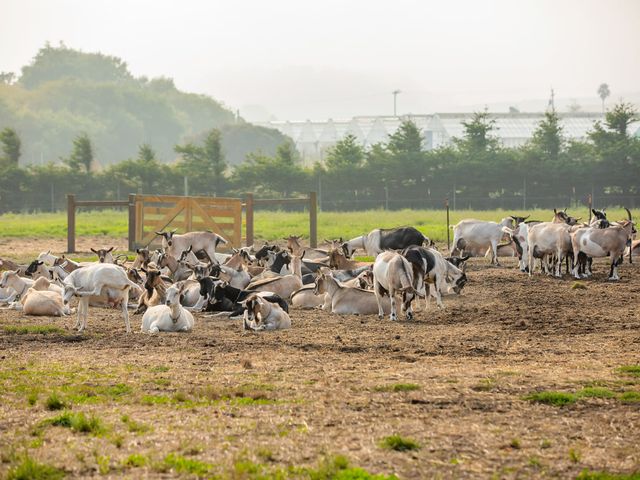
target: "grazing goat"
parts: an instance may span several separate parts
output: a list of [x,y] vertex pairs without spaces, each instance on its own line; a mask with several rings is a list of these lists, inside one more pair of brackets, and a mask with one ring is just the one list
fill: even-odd
[[169,232],[154,232],[163,238],[163,246],[167,253],[178,259],[182,252],[190,248],[195,252],[204,251],[212,262],[218,262],[216,255],[216,249],[219,244],[226,244],[229,242],[221,236],[215,233],[202,231],[190,232],[183,234],[175,234],[175,229]]
[[254,331],[271,330],[287,329],[291,327],[291,320],[287,312],[282,309],[277,303],[272,303],[266,300],[257,294],[253,294],[248,297],[246,301],[246,309],[243,316],[243,330],[249,329]]
[[194,325],[194,316],[180,304],[183,296],[183,291],[180,285],[173,285],[166,291],[166,300],[164,304],[150,307],[145,313],[142,320],[141,331],[150,333],[169,332],[186,332],[191,331]]
[[80,333],[86,328],[89,300],[93,297],[97,297],[101,295],[106,295],[109,302],[115,306],[120,303],[127,333],[131,331],[127,307],[130,288],[139,289],[137,285],[129,280],[124,269],[116,265],[96,263],[73,271],[64,279],[63,304],[68,305],[72,297],[79,297],[77,321],[75,327]]
[[412,245],[416,245],[431,244],[431,241],[414,227],[399,227],[391,229],[374,229],[368,234],[357,237],[345,242],[341,246],[346,258],[351,258],[355,250],[358,248],[364,249],[369,256],[376,256],[381,252],[385,250],[399,250]]
[[530,277],[533,273],[534,267],[534,258],[538,258],[542,260],[545,256],[554,256],[556,260],[555,263],[556,277],[561,277],[561,269],[562,259],[571,252],[572,247],[571,242],[570,231],[572,227],[565,223],[549,222],[544,222],[531,226],[528,231],[528,267]]
[[[414,285],[419,285],[421,291],[424,292],[424,285],[423,278],[419,270],[414,271],[411,264],[400,253],[389,251],[379,253],[373,265],[373,276],[374,280],[373,290],[375,294],[378,305],[378,315],[381,320],[384,316],[382,304],[382,299],[385,295],[389,296],[391,305],[390,318],[393,322],[397,320],[396,297],[398,293],[402,295],[402,309],[405,313],[407,320],[411,320],[413,317],[412,302],[416,295],[422,293],[417,291]],[[420,279],[414,282],[414,277],[416,273]]]

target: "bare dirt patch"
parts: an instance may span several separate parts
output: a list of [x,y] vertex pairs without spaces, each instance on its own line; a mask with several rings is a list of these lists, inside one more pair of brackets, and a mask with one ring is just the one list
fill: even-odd
[[[640,267],[624,264],[620,283],[605,282],[605,263],[597,262],[595,279],[583,282],[587,289],[571,289],[574,280],[522,275],[512,265],[496,269],[477,259],[469,270],[470,283],[462,296],[445,298],[446,310],[438,311],[433,303],[412,322],[352,316],[340,317],[317,311],[292,311],[293,329],[283,332],[242,335],[239,322],[197,316],[194,333],[146,336],[138,332],[140,317],[131,317],[135,333],[126,335],[118,312],[91,308],[87,333],[10,333],[3,328],[18,325],[53,325],[71,328],[74,319],[25,318],[18,312],[0,311],[0,475],[8,470],[23,450],[43,462],[65,469],[72,478],[102,473],[133,478],[177,476],[180,468],[165,460],[170,453],[211,466],[211,472],[232,478],[252,478],[247,462],[264,473],[317,465],[324,457],[342,454],[353,464],[373,473],[395,474],[402,478],[453,477],[457,478],[574,477],[584,469],[631,473],[640,466],[640,405],[629,392],[640,392],[640,376],[619,371],[619,366],[640,364],[640,314],[637,283]],[[107,432],[95,435],[41,422],[60,413],[46,410],[45,401],[54,390],[75,411],[99,417]],[[531,402],[523,397],[538,391],[582,392],[585,386],[606,389],[614,396],[584,396],[564,407]],[[381,447],[381,439],[396,434],[419,443],[418,450],[398,451]],[[145,461],[126,460],[137,454]]]

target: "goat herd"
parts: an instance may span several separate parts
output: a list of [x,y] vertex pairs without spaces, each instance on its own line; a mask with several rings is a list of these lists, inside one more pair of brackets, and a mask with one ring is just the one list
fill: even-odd
[[[407,319],[413,318],[412,301],[433,296],[442,309],[442,295],[460,293],[466,283],[465,261],[472,256],[490,256],[492,263],[498,264],[498,257],[518,257],[521,270],[532,276],[537,261],[546,273],[561,277],[562,265],[578,279],[591,275],[592,257],[611,257],[609,280],[618,280],[618,268],[624,257],[640,253],[640,242],[632,240],[635,230],[630,211],[627,219],[615,222],[607,220],[605,211],[593,210],[594,220],[587,225],[568,215],[565,211],[555,211],[551,222],[533,221],[527,217],[509,216],[499,223],[467,219],[455,224],[451,256],[444,257],[428,238],[413,227],[402,227],[388,230],[378,229],[345,242],[341,239],[328,241],[328,249],[302,248],[299,236],[289,236],[286,248],[267,244],[258,249],[248,246],[224,255],[215,250],[227,240],[212,232],[190,232],[179,236],[175,231],[155,233],[162,237],[163,249],[138,249],[132,265],[126,265],[126,256],[113,256],[112,249],[91,250],[99,256],[98,262],[79,263],[44,251],[30,265],[20,265],[8,260],[0,260],[0,302],[27,315],[61,316],[72,314],[71,302],[77,297],[77,330],[85,330],[89,305],[121,309],[127,332],[131,331],[128,311],[131,305],[137,314],[143,314],[141,328],[143,332],[189,331],[195,326],[192,311],[209,312],[213,316],[242,317],[243,330],[273,330],[291,327],[289,309],[321,309],[335,314],[390,315],[391,320],[397,320],[396,296],[400,298]],[[373,263],[357,262],[352,257],[357,248],[376,258]]]

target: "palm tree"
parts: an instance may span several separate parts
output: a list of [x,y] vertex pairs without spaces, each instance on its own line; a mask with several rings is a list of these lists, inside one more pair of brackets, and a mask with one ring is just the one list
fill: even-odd
[[605,100],[610,94],[610,90],[608,84],[604,83],[603,82],[598,88],[597,92],[602,101],[602,107],[603,115],[605,112],[605,108],[604,104]]

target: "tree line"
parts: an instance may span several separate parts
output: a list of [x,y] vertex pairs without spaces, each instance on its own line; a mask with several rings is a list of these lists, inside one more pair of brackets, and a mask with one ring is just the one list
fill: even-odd
[[159,161],[153,145],[141,144],[136,156],[102,169],[96,168],[92,140],[87,134],[77,135],[61,164],[32,165],[25,168],[19,165],[22,144],[15,130],[7,127],[0,134],[3,155],[0,159],[0,210],[5,211],[45,210],[64,208],[64,193],[76,193],[80,199],[124,199],[128,193],[209,195],[238,197],[250,192],[259,197],[287,197],[318,191],[323,209],[408,208],[440,208],[446,197],[459,208],[491,209],[500,207],[514,209],[566,207],[576,203],[585,203],[588,195],[593,194],[598,205],[625,205],[632,208],[640,205],[640,139],[629,134],[628,126],[638,118],[633,107],[623,101],[606,113],[604,121],[595,123],[586,141],[566,140],[556,111],[547,110],[528,144],[518,148],[504,148],[495,134],[495,123],[487,111],[475,113],[471,119],[463,123],[464,135],[445,147],[425,152],[421,131],[412,121],[405,121],[386,141],[365,149],[353,135],[348,135],[329,150],[324,162],[303,168],[299,155],[291,141],[282,142],[272,155],[259,152],[250,153],[240,165],[230,166],[226,159],[220,129],[211,129],[198,141],[174,145],[174,151],[180,159],[171,165]]

